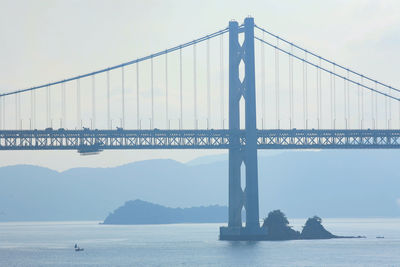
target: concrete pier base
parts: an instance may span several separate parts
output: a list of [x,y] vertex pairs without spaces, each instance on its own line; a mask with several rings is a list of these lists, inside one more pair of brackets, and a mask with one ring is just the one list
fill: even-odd
[[261,228],[257,228],[237,227],[220,227],[220,231],[219,240],[236,241],[251,241],[266,240],[267,238],[267,233],[265,229]]

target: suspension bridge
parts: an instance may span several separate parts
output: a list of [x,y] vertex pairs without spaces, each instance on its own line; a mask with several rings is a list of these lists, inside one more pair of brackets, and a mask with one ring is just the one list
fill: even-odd
[[[262,239],[264,234],[259,223],[257,149],[400,149],[400,90],[343,66],[280,37],[261,27],[254,24],[254,19],[249,17],[240,25],[235,21],[230,21],[228,27],[197,39],[162,51],[108,68],[50,83],[25,89],[0,93],[0,150],[76,150],[83,154],[97,153],[109,149],[229,149],[229,226],[220,228],[220,239],[233,240],[251,240]],[[242,224],[242,210],[246,211],[246,223]]]

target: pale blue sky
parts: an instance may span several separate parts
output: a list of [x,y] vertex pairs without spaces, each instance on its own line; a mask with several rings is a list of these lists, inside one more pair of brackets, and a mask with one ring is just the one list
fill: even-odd
[[[10,1],[0,0],[0,92],[6,92],[68,77],[113,65],[155,52],[190,40],[225,27],[232,18],[241,21],[248,15],[253,16],[257,24],[309,49],[345,65],[396,87],[400,87],[398,72],[400,33],[400,1],[362,1],[358,0],[344,1],[210,1],[41,1]],[[155,158],[172,158],[183,162],[199,156],[222,152],[198,151],[110,151],[91,157],[83,157],[73,151],[67,152],[0,152],[0,165],[21,164],[35,164],[61,170],[79,166],[111,166],[133,161]]]

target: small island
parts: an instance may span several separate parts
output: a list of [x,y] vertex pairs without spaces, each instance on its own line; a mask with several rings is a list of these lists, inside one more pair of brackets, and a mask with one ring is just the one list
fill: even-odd
[[114,212],[109,214],[104,221],[103,224],[123,224],[127,225],[132,224],[162,224],[185,223],[223,223],[227,221],[228,208],[223,206],[215,205],[205,207],[179,208],[170,208],[138,199],[125,202],[123,206],[117,208]]
[[344,238],[365,238],[361,236],[338,236],[331,233],[324,228],[322,224],[322,220],[320,217],[316,216],[308,218],[301,232],[292,229],[286,216],[282,211],[278,210],[274,210],[268,214],[267,218],[265,218],[262,227],[266,235],[261,239],[266,240],[300,240],[321,239]]

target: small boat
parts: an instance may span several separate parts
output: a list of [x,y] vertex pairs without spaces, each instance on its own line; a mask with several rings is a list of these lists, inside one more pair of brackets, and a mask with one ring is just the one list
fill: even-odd
[[76,243],[74,247],[75,249],[75,251],[84,251],[84,248],[80,248]]
[[383,236],[378,236],[375,238],[382,239],[385,237]]

